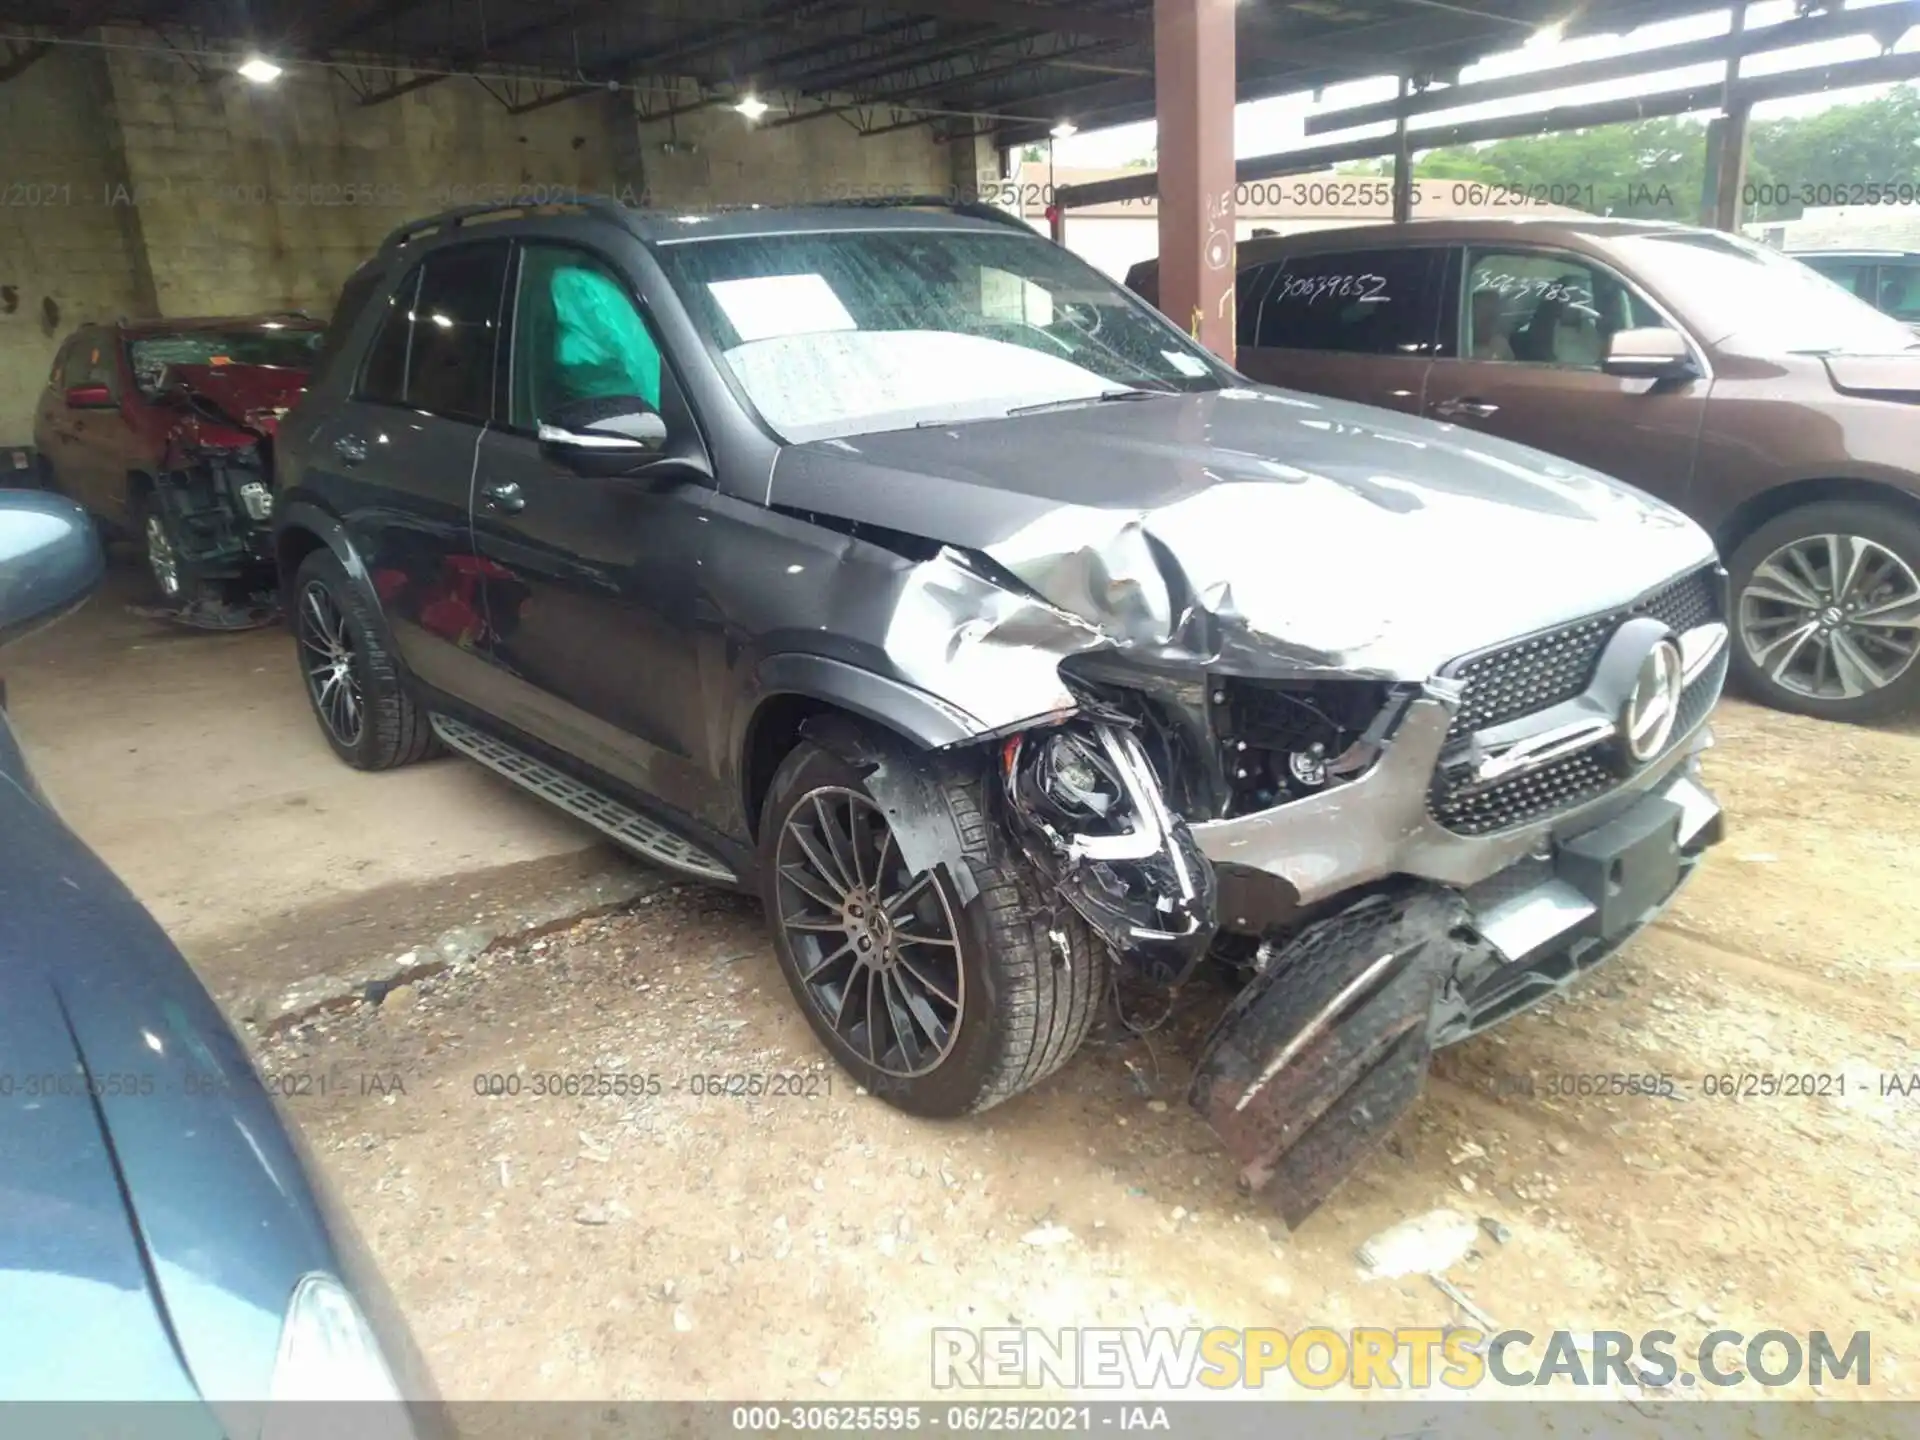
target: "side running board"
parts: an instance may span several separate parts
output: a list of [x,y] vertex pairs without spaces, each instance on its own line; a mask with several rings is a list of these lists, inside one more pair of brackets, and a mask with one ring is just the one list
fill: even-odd
[[498,738],[445,715],[434,712],[430,717],[434,733],[451,749],[478,762],[597,829],[624,848],[653,863],[709,880],[732,884],[737,878],[729,867],[711,853],[677,835],[640,812]]

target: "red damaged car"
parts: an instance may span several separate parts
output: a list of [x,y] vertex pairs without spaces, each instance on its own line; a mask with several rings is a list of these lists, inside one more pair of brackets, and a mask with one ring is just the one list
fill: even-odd
[[61,346],[36,412],[35,439],[43,484],[80,502],[108,530],[142,546],[159,598],[170,604],[190,606],[228,582],[245,581],[272,568],[268,538],[273,502],[271,451],[279,420],[303,393],[325,326],[299,313],[244,317],[123,321],[82,327]]

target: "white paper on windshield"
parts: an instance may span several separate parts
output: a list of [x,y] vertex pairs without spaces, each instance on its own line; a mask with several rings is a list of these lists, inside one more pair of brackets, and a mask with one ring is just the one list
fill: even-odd
[[729,319],[743,343],[798,334],[857,329],[856,323],[822,275],[817,272],[710,282],[708,288]]
[[1183,352],[1163,351],[1163,356],[1172,366],[1183,374],[1190,377],[1200,377],[1207,374],[1207,367],[1196,358]]

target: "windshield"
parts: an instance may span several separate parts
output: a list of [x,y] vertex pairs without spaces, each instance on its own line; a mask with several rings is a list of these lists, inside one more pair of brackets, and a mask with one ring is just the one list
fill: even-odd
[[766,422],[786,440],[801,441],[1003,415],[1035,405],[1089,402],[1119,394],[1212,390],[1235,382],[1233,374],[1152,311],[1072,254],[1033,234],[901,229],[703,239],[662,246],[662,259],[689,309]]
[[142,337],[129,342],[129,356],[136,382],[149,395],[157,393],[168,365],[259,365],[309,370],[324,333],[319,329],[263,325],[232,330],[196,330]]
[[1734,337],[1755,350],[1794,353],[1885,353],[1907,349],[1915,343],[1914,333],[1800,261],[1764,247],[1717,234],[1679,233],[1625,237],[1617,243],[1661,282],[1661,287],[1706,321],[1715,344]]

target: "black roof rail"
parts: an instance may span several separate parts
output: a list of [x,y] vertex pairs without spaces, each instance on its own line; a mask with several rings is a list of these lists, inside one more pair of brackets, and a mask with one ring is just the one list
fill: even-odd
[[543,212],[573,210],[593,211],[611,215],[624,215],[628,208],[608,196],[578,196],[560,200],[541,201],[522,199],[485,202],[452,208],[402,224],[390,232],[381,243],[381,251],[399,247],[426,233],[457,228],[471,220],[514,212]]
[[962,200],[949,195],[925,194],[907,194],[864,197],[838,198],[816,203],[823,208],[930,208],[944,210],[957,215],[1011,226],[1033,234],[1032,227],[1021,217],[1001,208],[976,200]]

